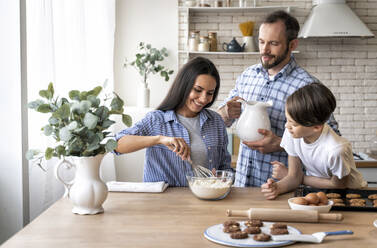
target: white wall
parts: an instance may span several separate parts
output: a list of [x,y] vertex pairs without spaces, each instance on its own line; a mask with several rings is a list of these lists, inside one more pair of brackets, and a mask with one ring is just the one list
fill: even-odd
[[19,10],[20,6],[19,1],[5,0],[0,0],[0,31],[1,35],[0,44],[0,106],[2,106],[0,126],[1,133],[0,154],[0,244],[23,226],[23,220],[22,165],[21,120],[21,95],[20,40],[20,14]]
[[[169,55],[162,63],[169,68],[175,70],[169,82],[165,82],[160,76],[153,75],[150,79],[151,95],[151,107],[154,108],[160,103],[166,94],[177,71],[178,65],[178,57],[177,53],[178,49],[178,4],[176,0],[160,0],[156,1],[148,0],[117,0],[116,13],[115,58],[114,59],[114,71],[115,91],[125,100],[126,110],[127,112],[127,106],[136,106],[137,102],[137,88],[140,82],[140,78],[136,71],[130,67],[123,69],[123,65],[125,57],[133,59],[137,51],[138,44],[142,41],[150,44],[154,47],[158,48],[167,47]],[[142,167],[144,159],[144,151],[139,151],[132,154],[121,155],[116,157],[115,162],[117,170],[117,180],[141,181],[142,177]],[[129,113],[134,116],[135,120],[140,119],[140,114],[133,115],[134,109]]]

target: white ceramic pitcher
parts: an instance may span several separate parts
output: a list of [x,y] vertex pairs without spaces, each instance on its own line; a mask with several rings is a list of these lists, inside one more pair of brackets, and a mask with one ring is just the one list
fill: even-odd
[[267,107],[271,107],[273,103],[272,101],[264,102],[251,101],[247,102],[241,99],[237,101],[242,103],[243,110],[236,124],[236,133],[242,141],[252,142],[263,138],[264,136],[262,134],[258,133],[258,129],[264,129],[271,130],[271,126],[269,117],[267,111]]
[[[104,154],[99,154],[92,157],[72,157],[74,162],[72,163],[66,159],[62,159],[55,168],[55,177],[64,184],[68,197],[72,202],[74,206],[71,212],[78,214],[95,214],[104,212],[102,205],[107,197],[108,189],[105,183],[100,179],[99,170]],[[64,164],[68,165],[68,168],[76,168],[75,179],[71,182],[66,182],[59,176],[59,168]]]

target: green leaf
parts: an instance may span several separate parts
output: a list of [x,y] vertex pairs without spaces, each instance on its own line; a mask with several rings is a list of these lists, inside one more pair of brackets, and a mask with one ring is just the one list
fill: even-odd
[[86,150],[89,151],[93,151],[99,148],[100,146],[98,143],[96,144],[90,144],[87,148]]
[[94,129],[96,126],[99,118],[95,115],[92,114],[88,112],[89,113],[86,113],[83,121],[85,126],[89,129]]
[[93,95],[91,95],[87,98],[90,102],[92,107],[98,108],[98,107],[100,103],[100,99]]
[[53,148],[48,147],[45,152],[45,159],[48,160],[52,158],[54,150]]
[[132,124],[132,120],[131,116],[130,116],[126,114],[122,114],[122,121],[126,126],[130,127]]
[[72,136],[71,132],[67,126],[62,128],[61,128],[59,132],[59,136],[61,140],[65,141],[69,141],[70,140]]
[[62,120],[69,118],[70,112],[70,107],[68,103],[63,104],[59,109],[58,109],[53,113],[52,117]]
[[48,90],[47,88],[48,94],[50,97],[49,99],[52,99],[54,94],[54,89],[53,84],[51,81],[48,86]]
[[80,102],[79,105],[79,113],[83,114],[88,112],[91,106],[91,102],[87,100],[84,100]]
[[68,126],[67,126],[70,131],[71,131],[77,128],[79,124],[75,121],[71,121],[73,122],[70,122]]
[[42,128],[44,132],[44,133],[46,136],[50,136],[52,134],[53,130],[53,128],[49,125],[47,125]]
[[82,92],[81,92],[79,97],[81,101],[83,100],[87,100],[87,98],[88,92],[84,91]]
[[51,93],[47,90],[40,90],[39,93],[40,96],[49,100],[53,97],[52,96]]
[[117,148],[117,141],[113,140],[114,139],[109,139],[106,144],[105,146],[106,152],[111,152]]
[[70,102],[65,98],[60,98],[57,103],[57,107],[60,108],[63,104],[68,103]]
[[124,102],[123,101],[116,93],[115,96],[112,100],[110,106],[112,111],[113,110],[118,111],[123,109]]
[[36,110],[39,112],[43,113],[47,113],[52,112],[52,110],[50,106],[50,104],[42,104],[38,106]]
[[106,129],[115,123],[116,122],[108,119],[102,122],[102,126],[105,130]]
[[49,124],[51,125],[55,125],[59,123],[59,120],[58,119],[54,117],[50,117],[48,120]]
[[101,91],[102,91],[102,87],[100,86],[95,87],[93,90],[92,90],[88,92],[88,95],[91,95],[98,96]]
[[25,155],[25,157],[27,160],[31,160],[35,158],[33,157],[41,152],[40,151],[35,149],[31,149],[27,151]]
[[55,147],[55,152],[56,152],[58,157],[60,158],[61,156],[65,156],[65,147],[62,145],[58,145],[60,146]]
[[80,99],[80,92],[77,90],[73,90],[69,92],[69,97],[70,99],[79,101]]
[[28,108],[33,109],[37,109],[40,105],[44,104],[44,101],[42,100],[36,100],[28,103]]
[[102,106],[100,107],[95,111],[95,115],[99,117],[101,121],[102,120],[106,120],[109,116],[109,113],[110,115],[108,108],[106,106]]

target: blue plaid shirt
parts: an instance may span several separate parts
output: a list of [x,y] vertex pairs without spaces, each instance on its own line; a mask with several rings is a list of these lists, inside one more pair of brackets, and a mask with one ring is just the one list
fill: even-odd
[[[228,97],[220,107],[235,96],[239,96],[247,101],[258,101],[265,102],[271,100],[273,101],[273,106],[267,109],[271,124],[271,131],[281,138],[284,132],[286,120],[285,113],[285,103],[288,96],[298,89],[313,82],[319,81],[302,68],[298,66],[292,55],[289,63],[278,73],[270,80],[267,70],[263,68],[261,64],[254,65],[246,69],[237,79],[235,87],[231,91]],[[272,166],[270,162],[277,160],[287,165],[287,156],[286,152],[275,152],[267,154],[262,154],[256,150],[252,150],[241,142],[238,156],[235,182],[235,186],[241,187],[252,186],[260,186],[265,183],[272,173]],[[337,123],[332,115],[328,123],[333,129],[337,131]]]
[[[171,186],[187,186],[187,182],[185,176],[187,171],[191,171],[191,167],[189,163],[183,160],[173,152],[163,145],[156,145],[147,148],[144,165],[144,172],[143,181],[148,182],[166,181]],[[228,138],[225,125],[220,115],[212,110],[205,109],[200,112],[199,116],[202,139],[207,148],[208,165],[209,169],[215,168],[223,170],[230,169],[231,156],[227,150]],[[182,137],[189,146],[190,140],[188,131],[179,121],[174,111],[163,111],[157,110],[148,113],[143,119],[136,123],[133,127],[125,129],[116,135],[116,141],[125,135],[155,136],[160,135],[174,137]]]

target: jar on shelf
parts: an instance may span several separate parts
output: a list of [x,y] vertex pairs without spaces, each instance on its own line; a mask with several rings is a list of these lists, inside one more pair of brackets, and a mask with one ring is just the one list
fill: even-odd
[[191,51],[198,51],[199,39],[199,35],[200,31],[191,31],[190,34],[190,36],[188,40],[188,50]]
[[213,7],[223,7],[223,0],[214,0],[213,5]]
[[210,51],[216,52],[217,50],[217,33],[215,32],[208,32],[209,44],[210,45],[209,50]]
[[208,52],[210,47],[208,36],[200,36],[200,41],[198,47],[198,51],[203,52]]
[[199,5],[199,7],[211,7],[211,5],[210,5],[208,0],[200,0]]

